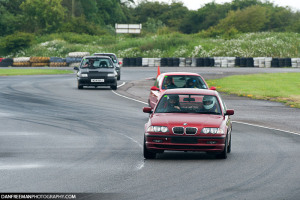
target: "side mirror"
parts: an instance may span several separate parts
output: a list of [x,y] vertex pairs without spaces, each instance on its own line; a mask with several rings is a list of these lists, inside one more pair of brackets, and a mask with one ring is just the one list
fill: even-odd
[[122,65],[122,62],[120,60],[119,64]]
[[74,71],[75,70],[79,71],[79,68],[78,67],[74,67]]
[[225,115],[234,115],[234,111],[235,110],[230,109],[226,110],[226,111]]
[[153,91],[159,91],[159,88],[155,87],[157,86],[152,86],[151,89]]
[[213,86],[208,89],[210,90],[216,90],[216,87]]
[[146,113],[150,113],[151,114],[153,112],[151,107],[143,107],[143,112]]

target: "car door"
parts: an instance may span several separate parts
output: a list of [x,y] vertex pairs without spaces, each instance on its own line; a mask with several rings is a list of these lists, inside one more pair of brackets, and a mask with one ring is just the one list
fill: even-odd
[[163,76],[161,75],[157,77],[155,83],[153,84],[155,85],[151,87],[148,101],[150,107],[153,108],[155,107],[159,98],[161,94],[164,90],[161,89],[161,82],[162,82],[161,80]]

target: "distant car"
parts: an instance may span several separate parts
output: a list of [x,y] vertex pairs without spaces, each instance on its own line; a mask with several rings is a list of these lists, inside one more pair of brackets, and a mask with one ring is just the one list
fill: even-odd
[[217,91],[201,89],[169,89],[171,90],[166,90],[160,98],[158,103],[154,110],[150,107],[144,107],[143,112],[151,114],[148,121],[145,125],[144,144],[144,148],[143,152],[146,159],[154,159],[157,153],[162,153],[165,151],[198,151],[212,153],[223,159],[227,159],[227,153],[231,153],[231,141],[232,123],[229,116],[234,114],[234,110],[227,109],[225,104]]
[[87,56],[82,58],[79,69],[78,67],[74,67],[74,70],[77,70],[77,77],[78,89],[83,89],[84,86],[110,86],[112,90],[117,90],[117,73],[115,69],[114,65],[109,57],[105,56]]
[[[151,87],[149,96],[148,101],[149,107],[154,108],[157,103],[158,99],[163,92],[168,89],[189,88],[208,89],[208,85],[207,84],[202,76],[196,73],[184,72],[170,72],[166,73],[163,73],[158,76],[155,81],[154,86]],[[210,89],[215,91],[215,87],[211,87]]]
[[121,76],[121,70],[120,66],[122,63],[123,62],[119,62],[117,56],[113,53],[95,53],[92,55],[97,56],[107,56],[111,58],[113,63],[114,63],[115,68],[118,74],[117,80],[120,80]]

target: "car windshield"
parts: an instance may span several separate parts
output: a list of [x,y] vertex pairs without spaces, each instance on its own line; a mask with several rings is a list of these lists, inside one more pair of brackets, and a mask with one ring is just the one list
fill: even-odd
[[93,68],[91,69],[98,68],[113,68],[113,65],[111,61],[109,60],[111,59],[105,58],[84,58],[82,62],[81,63],[81,68]]
[[171,76],[165,76],[162,85],[162,89],[168,89],[185,88],[194,88],[207,89],[207,87],[205,83],[200,76],[184,75],[175,75]]
[[168,95],[164,95],[160,100],[156,108],[155,113],[192,113],[207,114],[220,115],[222,114],[219,102],[216,96],[206,95],[199,95],[183,94],[185,95],[179,94],[181,95],[174,94],[170,94]]
[[110,57],[113,62],[113,63],[117,63],[117,59],[115,55],[111,54],[99,53],[93,54],[96,56],[106,56]]

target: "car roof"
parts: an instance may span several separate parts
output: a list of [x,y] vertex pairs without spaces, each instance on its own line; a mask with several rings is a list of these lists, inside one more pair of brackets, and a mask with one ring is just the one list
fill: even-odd
[[103,58],[112,59],[110,57],[106,56],[87,56],[83,57],[83,59],[94,58]]
[[164,94],[185,94],[202,95],[207,95],[218,96],[218,92],[214,90],[203,89],[193,88],[185,88],[181,89],[169,89],[164,92]]
[[201,76],[199,74],[190,72],[167,72],[165,73],[160,74],[163,76],[180,75],[188,75],[197,76]]

